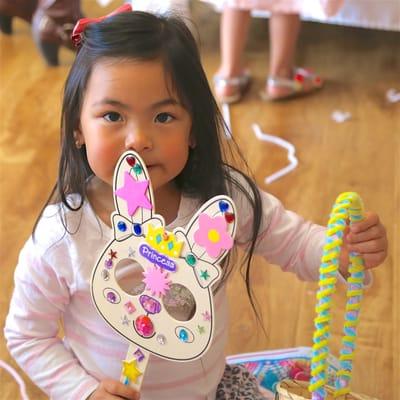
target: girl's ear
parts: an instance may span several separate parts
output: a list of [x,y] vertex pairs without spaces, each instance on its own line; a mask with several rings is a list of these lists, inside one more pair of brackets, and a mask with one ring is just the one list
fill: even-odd
[[81,131],[80,126],[78,129],[74,130],[73,134],[76,147],[79,149],[84,144],[85,144],[84,136]]
[[189,147],[192,149],[194,149],[196,146],[197,145],[194,133],[192,132],[190,133],[189,142]]

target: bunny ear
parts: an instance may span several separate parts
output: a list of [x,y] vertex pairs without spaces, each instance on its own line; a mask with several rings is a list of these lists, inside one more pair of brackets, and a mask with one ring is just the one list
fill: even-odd
[[143,161],[137,153],[130,151],[124,153],[120,158],[117,164],[114,174],[114,203],[118,214],[134,223],[141,224],[151,218],[153,213],[152,211],[154,202],[153,198],[153,194],[148,172]]
[[189,250],[195,257],[211,264],[217,264],[222,261],[233,244],[237,224],[236,215],[236,209],[232,199],[226,196],[215,196],[203,205],[198,211],[186,227],[185,235]]

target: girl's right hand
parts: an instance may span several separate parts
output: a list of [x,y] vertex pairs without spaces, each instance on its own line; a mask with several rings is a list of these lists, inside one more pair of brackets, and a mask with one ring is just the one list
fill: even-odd
[[123,399],[128,400],[140,400],[140,393],[134,389],[116,380],[110,379],[105,379],[100,382],[98,387],[86,400],[119,400]]

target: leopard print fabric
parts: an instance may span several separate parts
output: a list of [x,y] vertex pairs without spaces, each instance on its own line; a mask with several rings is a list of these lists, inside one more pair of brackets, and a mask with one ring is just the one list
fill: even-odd
[[220,383],[219,383],[216,394],[216,400],[265,400],[266,398],[260,392],[256,378],[243,366],[239,365],[226,365],[224,373]]

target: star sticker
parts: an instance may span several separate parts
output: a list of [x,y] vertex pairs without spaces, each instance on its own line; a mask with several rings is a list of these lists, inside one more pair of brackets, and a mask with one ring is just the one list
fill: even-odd
[[117,252],[112,250],[111,248],[109,253],[111,260],[115,258],[117,258]]
[[135,256],[135,252],[136,254],[135,250],[132,249],[132,247],[129,247],[128,252],[128,256],[132,258],[136,257]]
[[117,196],[123,199],[127,202],[128,210],[129,215],[132,216],[136,212],[137,208],[141,207],[152,210],[152,206],[148,199],[146,195],[146,190],[148,189],[149,181],[147,180],[141,181],[137,181],[128,173],[130,172],[125,172],[124,179],[124,186],[116,190],[115,193]]
[[123,359],[122,364],[123,362],[122,374],[132,382],[136,384],[138,377],[142,375],[142,373],[137,367],[137,361],[135,360],[128,361]]
[[198,330],[199,334],[204,334],[205,332],[205,327],[203,326],[198,325]]
[[206,281],[210,276],[207,270],[202,270],[200,274],[201,278],[205,279]]
[[209,312],[207,311],[203,312],[202,314],[204,321],[209,321],[211,320],[211,316]]

